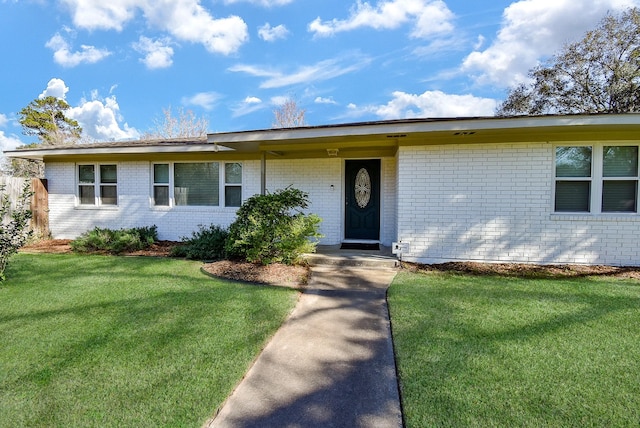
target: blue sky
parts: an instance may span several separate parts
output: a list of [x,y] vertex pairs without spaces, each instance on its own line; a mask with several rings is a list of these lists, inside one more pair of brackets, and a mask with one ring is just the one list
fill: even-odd
[[578,39],[607,13],[639,5],[640,0],[378,0],[0,0],[0,148],[8,149],[37,140],[22,134],[16,114],[36,97],[50,95],[63,98],[73,107],[67,114],[80,122],[88,140],[106,141],[138,138],[162,118],[163,108],[192,110],[196,116],[206,118],[211,132],[263,129],[272,127],[274,107],[290,96],[305,110],[307,124],[314,125],[414,117],[491,116],[512,85],[525,81],[528,70],[558,50],[564,43]]

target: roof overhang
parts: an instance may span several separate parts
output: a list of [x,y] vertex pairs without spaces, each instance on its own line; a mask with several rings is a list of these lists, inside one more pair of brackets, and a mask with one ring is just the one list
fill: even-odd
[[133,142],[7,151],[7,157],[46,160],[79,159],[100,157],[129,158],[169,157],[190,158],[197,156],[251,158],[263,156],[271,158],[314,158],[335,155],[342,157],[375,156],[393,156],[400,146],[422,145],[501,143],[532,142],[611,141],[640,140],[640,114],[603,114],[595,115],[454,118],[434,119],[411,119],[293,128],[220,133],[209,134],[206,140],[193,141]]

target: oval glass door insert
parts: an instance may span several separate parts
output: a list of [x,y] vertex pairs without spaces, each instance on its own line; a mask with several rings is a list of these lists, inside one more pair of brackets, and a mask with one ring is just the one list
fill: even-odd
[[370,176],[368,172],[365,168],[361,168],[358,172],[355,179],[355,198],[357,203],[360,208],[365,208],[369,203],[371,196],[371,180]]

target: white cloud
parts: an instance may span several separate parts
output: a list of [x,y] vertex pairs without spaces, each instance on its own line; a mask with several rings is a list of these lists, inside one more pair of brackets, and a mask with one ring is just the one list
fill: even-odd
[[0,156],[2,155],[1,151],[8,150],[13,150],[18,147],[23,145],[23,142],[15,136],[11,135],[6,135],[4,131],[0,130]]
[[71,46],[58,32],[44,45],[54,51],[54,61],[64,67],[74,67],[83,63],[92,64],[98,62],[112,54],[111,52],[105,49],[99,49],[93,46],[81,45],[80,51],[71,52]]
[[[15,136],[11,135],[12,136],[7,136],[4,131],[0,130],[0,160],[2,155],[1,152],[5,150],[11,150],[15,149],[19,146],[23,145],[23,143],[20,139]],[[4,114],[0,114],[0,128],[4,127],[8,124],[9,120]]]
[[440,91],[427,91],[419,95],[397,91],[393,93],[393,99],[384,105],[359,107],[354,104],[349,104],[350,116],[356,116],[373,113],[382,119],[391,119],[425,117],[457,117],[492,116],[497,106],[497,101],[493,99],[481,98],[471,95],[463,95],[447,94]]
[[231,16],[224,18],[215,18],[200,4],[202,0],[110,0],[106,2],[90,0],[62,0],[71,10],[74,23],[77,27],[91,30],[98,29],[121,31],[127,22],[134,18],[138,10],[142,11],[142,15],[150,26],[166,31],[178,39],[185,41],[202,44],[210,52],[223,54],[227,55],[236,51],[248,40],[248,32],[246,23],[238,16]]
[[173,49],[170,45],[171,41],[167,38],[153,40],[144,36],[140,36],[139,41],[133,44],[133,48],[146,56],[139,61],[144,63],[148,69],[153,69],[166,68],[171,66],[173,62],[172,57],[174,53]]
[[282,24],[272,28],[269,22],[258,28],[258,33],[260,38],[268,42],[272,42],[281,39],[286,39],[290,31]]
[[60,99],[66,99],[66,94],[69,90],[65,83],[62,79],[56,78],[52,78],[48,83],[46,89],[37,97],[40,99],[50,96]]
[[364,27],[369,27],[377,30],[390,29],[395,29],[410,22],[414,25],[410,36],[417,38],[425,38],[451,32],[454,28],[452,22],[454,15],[443,0],[397,0],[379,1],[375,7],[369,3],[358,0],[351,10],[349,18],[344,20],[336,19],[329,21],[324,21],[319,17],[308,25],[308,30],[318,36],[330,36],[340,32],[350,31]]
[[559,50],[565,42],[580,40],[586,31],[594,28],[607,12],[620,10],[638,4],[638,0],[584,0],[577,2],[573,0],[522,0],[513,3],[504,10],[502,25],[495,41],[483,51],[476,50],[465,59],[462,66],[463,71],[472,74],[478,84],[493,84],[503,88],[525,82],[527,78],[528,70],[534,67],[540,59],[551,55]]
[[83,134],[93,140],[102,141],[115,141],[133,139],[139,138],[140,134],[135,128],[130,127],[126,122],[121,126],[122,118],[119,112],[120,108],[114,95],[101,99],[94,90],[91,100],[82,99],[79,106],[70,108],[68,112],[68,117],[77,120],[83,129]]
[[319,104],[331,104],[335,105],[339,104],[332,98],[334,97],[321,97],[319,96],[315,98],[314,103]]
[[79,27],[91,30],[97,29],[108,30],[115,30],[119,31],[123,30],[123,25],[128,21],[134,18],[136,10],[145,1],[127,0],[113,0],[96,2],[92,0],[61,0],[70,9],[74,24]]
[[298,67],[298,69],[290,73],[285,73],[280,71],[267,68],[262,68],[258,66],[241,64],[229,68],[229,71],[236,72],[241,72],[258,77],[265,77],[266,79],[260,85],[261,88],[278,88],[303,83],[307,84],[312,82],[328,80],[339,76],[357,71],[361,69],[370,63],[370,59],[359,55],[351,55],[348,63],[347,58],[337,58],[321,61],[312,65]]
[[283,6],[293,2],[295,0],[225,0],[225,4],[233,4],[241,2],[246,2],[257,5],[265,7]]
[[181,102],[186,105],[191,105],[198,106],[206,110],[212,110],[215,106],[217,102],[220,98],[220,94],[213,92],[201,92],[189,97],[184,97]]
[[248,96],[241,102],[236,104],[232,109],[232,117],[236,118],[242,116],[264,109],[266,106],[260,98],[252,96]]

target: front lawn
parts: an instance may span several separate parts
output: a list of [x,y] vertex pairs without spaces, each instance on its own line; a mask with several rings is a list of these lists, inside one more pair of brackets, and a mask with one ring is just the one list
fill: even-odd
[[253,286],[213,279],[201,273],[199,263],[170,259],[40,254],[18,254],[12,261],[7,272],[8,281],[0,284],[0,427],[35,426],[59,427],[200,426],[215,412],[244,374],[251,362],[295,305],[297,293],[289,289]]
[[389,290],[389,300],[405,416],[407,427],[454,426],[637,426],[640,422],[640,281],[590,277],[563,279],[530,279],[438,273],[423,274],[400,273]]

